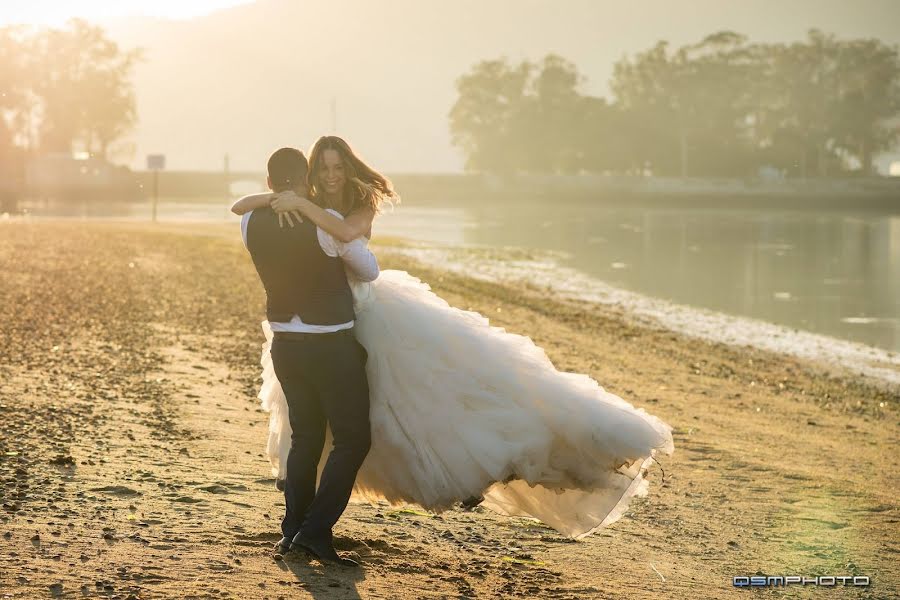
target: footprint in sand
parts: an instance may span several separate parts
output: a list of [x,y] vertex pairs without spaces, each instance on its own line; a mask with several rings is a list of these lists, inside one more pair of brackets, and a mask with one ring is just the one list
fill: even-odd
[[221,485],[217,484],[210,484],[212,485],[203,486],[198,489],[205,491],[209,493],[216,494],[226,494],[231,493],[229,489]]
[[166,496],[169,496],[171,501],[176,502],[183,503],[187,503],[191,504],[204,502],[204,500],[197,498],[191,497],[191,496],[171,494]]
[[125,497],[142,495],[142,493],[129,487],[118,485],[107,486],[89,489],[89,491],[98,492],[112,495]]

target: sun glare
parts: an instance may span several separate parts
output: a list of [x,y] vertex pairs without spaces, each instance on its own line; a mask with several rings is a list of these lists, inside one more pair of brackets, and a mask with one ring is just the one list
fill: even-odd
[[131,16],[151,16],[178,19],[195,17],[231,6],[248,3],[252,0],[121,0],[113,3],[106,0],[83,0],[77,3],[66,0],[32,0],[28,2],[0,2],[0,26],[15,24],[42,25],[60,25],[72,18],[80,18],[95,21]]

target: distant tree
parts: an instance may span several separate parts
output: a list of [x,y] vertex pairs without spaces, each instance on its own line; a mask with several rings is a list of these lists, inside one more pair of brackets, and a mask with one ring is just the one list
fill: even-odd
[[833,134],[837,85],[836,63],[837,43],[834,37],[812,29],[806,41],[767,47],[768,67],[761,119],[764,126],[759,128],[769,161],[805,177],[812,173],[823,176],[834,170],[830,167],[838,163],[833,142]]
[[752,142],[748,130],[748,118],[753,102],[753,90],[759,70],[755,57],[746,37],[729,31],[724,31],[706,37],[700,43],[683,47],[676,53],[676,111],[679,115],[678,140],[682,176],[694,172],[701,175],[746,175],[754,166]]
[[641,171],[650,164],[656,173],[675,173],[678,167],[674,161],[678,155],[676,119],[674,106],[669,96],[673,87],[672,80],[675,72],[670,55],[667,42],[659,42],[652,48],[636,55],[633,60],[623,59],[615,64],[610,86],[613,92],[616,104],[620,109],[620,118],[633,127],[630,148],[635,166]]
[[537,64],[524,62],[514,67],[504,60],[481,62],[457,82],[459,97],[450,114],[453,141],[464,150],[468,170],[499,172],[567,173],[616,171],[688,176],[748,175],[769,164],[793,175],[828,175],[844,172],[855,160],[863,173],[871,173],[873,154],[891,147],[900,137],[896,119],[900,112],[900,60],[897,49],[875,40],[841,40],[813,29],[804,41],[788,44],[751,44],[746,37],[730,31],[717,32],[696,43],[673,50],[664,42],[617,63],[610,82],[614,103],[580,93],[582,78],[573,63],[553,54]]
[[579,93],[582,78],[573,63],[551,53],[538,64],[524,62],[514,66],[504,60],[486,61],[479,64],[456,82],[459,96],[450,113],[450,124],[454,142],[466,154],[466,168],[470,170],[502,173],[521,172],[542,173],[575,173],[584,168],[585,148],[579,143],[585,141],[583,134],[589,101]]
[[571,141],[577,150],[578,162],[580,170],[592,173],[617,172],[641,172],[642,163],[635,149],[635,134],[641,123],[631,123],[630,115],[604,98],[586,96],[581,98],[575,114],[580,124]]
[[28,100],[27,71],[24,59],[27,53],[23,52],[26,38],[22,27],[0,27],[0,151],[11,148],[16,143],[16,138],[26,133],[25,115],[28,110]]
[[839,43],[835,57],[836,87],[832,110],[834,146],[857,158],[864,174],[873,173],[873,155],[877,152],[892,148],[900,136],[900,127],[890,121],[900,113],[900,58],[896,49],[874,39],[860,39]]
[[523,127],[522,118],[526,89],[533,67],[530,63],[524,62],[513,66],[505,59],[478,62],[469,72],[458,79],[456,85],[459,96],[450,112],[450,127],[453,143],[462,149],[466,157],[465,168],[470,171],[513,172],[520,168],[523,149],[519,145],[527,134]]
[[848,159],[856,159],[863,173],[871,173],[873,153],[891,148],[898,138],[898,129],[890,121],[900,113],[900,58],[896,49],[876,40],[839,40],[833,35],[811,29],[805,41],[784,45],[765,46],[767,75],[760,80],[765,90],[761,97],[757,131],[759,145],[763,148],[768,160],[804,177],[810,174],[823,176],[846,170]]
[[720,32],[709,36],[697,44],[688,45],[670,53],[666,42],[662,42],[631,60],[625,59],[616,64],[611,84],[617,102],[639,128],[635,133],[637,153],[659,173],[678,173],[683,176],[694,175],[736,174],[746,172],[751,146],[745,132],[751,95],[747,88],[758,68],[745,37],[731,32]]
[[110,144],[132,128],[136,120],[135,98],[131,81],[132,70],[142,54],[139,50],[122,51],[116,43],[109,39],[101,28],[76,19],[69,22],[65,29],[47,29],[38,33],[34,42],[35,53],[31,67],[35,72],[34,91],[40,100],[41,112],[40,143],[42,150],[68,152],[77,144],[87,151],[106,159]]
[[533,75],[528,87],[528,93],[523,104],[524,112],[520,120],[525,128],[529,151],[526,166],[530,172],[557,173],[574,173],[581,169],[583,150],[577,143],[579,131],[584,127],[586,119],[584,97],[578,92],[582,79],[574,64],[556,55],[551,54],[544,58],[541,64],[531,71]]
[[23,50],[26,43],[25,29],[19,27],[0,28],[0,212],[7,210],[10,195],[21,185],[23,177],[24,149],[29,133],[29,92],[27,74],[24,59],[27,55]]

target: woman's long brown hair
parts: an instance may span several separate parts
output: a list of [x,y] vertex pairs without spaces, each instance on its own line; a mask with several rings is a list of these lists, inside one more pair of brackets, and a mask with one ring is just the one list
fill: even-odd
[[316,142],[310,154],[309,163],[310,167],[307,178],[311,197],[314,199],[321,194],[320,178],[323,167],[323,155],[326,150],[336,150],[342,159],[348,185],[345,186],[341,207],[333,207],[345,216],[361,208],[371,208],[377,215],[384,201],[400,201],[390,180],[370,167],[354,152],[346,141],[336,136],[322,136]]

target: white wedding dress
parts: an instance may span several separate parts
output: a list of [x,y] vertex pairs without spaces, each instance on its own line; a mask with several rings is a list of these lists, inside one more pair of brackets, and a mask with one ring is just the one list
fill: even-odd
[[[371,397],[372,447],[357,477],[354,495],[357,499],[416,505],[435,512],[443,510],[462,500],[483,495],[483,506],[504,514],[537,518],[567,536],[582,537],[620,518],[632,497],[647,493],[643,474],[656,452],[669,454],[674,449],[669,425],[605,391],[589,376],[557,371],[543,351],[527,338],[490,325],[485,316],[451,307],[420,280],[403,271],[385,270],[374,283],[351,282],[356,308],[356,336],[368,351],[367,371]],[[262,322],[266,338],[262,354],[263,382],[259,395],[263,408],[271,413],[267,452],[274,476],[284,478],[291,433],[285,397],[275,375],[269,350],[273,333],[266,322]],[[322,456],[321,470],[330,448],[330,436]]]

